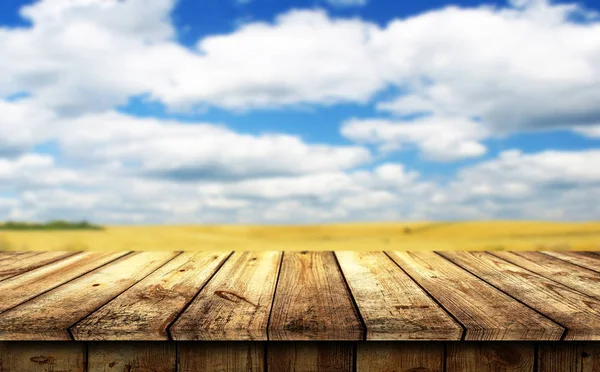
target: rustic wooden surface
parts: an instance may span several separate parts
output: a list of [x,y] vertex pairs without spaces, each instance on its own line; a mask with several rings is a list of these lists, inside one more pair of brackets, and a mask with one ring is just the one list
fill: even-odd
[[[467,343],[451,343],[447,344],[446,358],[446,372],[453,372],[475,371],[479,372],[534,372],[535,362],[535,349],[533,344],[516,342],[512,343],[502,342],[469,342]],[[553,370],[556,372],[563,370]]]
[[87,372],[85,363],[86,355],[86,349],[84,343],[64,342],[0,342],[0,372]]
[[600,340],[600,300],[593,298],[554,280],[546,278],[496,256],[490,253],[482,252],[443,252],[442,255],[496,287],[559,323],[567,329],[566,334],[562,337],[566,340]]
[[0,262],[0,281],[13,277],[31,270],[76,254],[77,252],[59,252],[33,252],[20,255],[16,255]]
[[286,372],[290,371],[301,372],[490,372],[600,372],[600,342],[505,342],[452,341],[442,342],[403,341],[319,341],[233,342],[211,341],[119,342],[0,342],[0,372]]
[[423,290],[387,256],[381,252],[335,252],[341,267],[367,328],[367,340],[406,340],[410,339],[433,340],[460,340],[463,331],[461,327]]
[[549,255],[560,259],[586,268],[600,273],[600,252],[573,252],[561,251],[557,252],[551,251],[544,251],[543,254]]
[[108,265],[100,268],[30,300],[0,315],[0,339],[13,340],[68,340],[73,339],[68,331],[69,327],[89,314],[93,312],[177,255],[177,253],[165,252],[144,252],[126,256]]
[[564,343],[543,343],[538,346],[537,359],[539,372],[553,372],[557,371],[572,372],[600,372],[600,342],[590,343],[572,342]]
[[171,333],[174,339],[179,340],[267,340],[267,327],[281,260],[282,252],[236,252],[223,266],[171,328]]
[[600,342],[594,343],[581,343],[582,369],[581,367],[582,372],[600,372]]
[[16,262],[20,259],[27,259],[25,258],[30,257],[44,253],[39,251],[27,252],[8,252],[2,251],[0,254],[0,269],[3,269],[9,265],[12,265],[12,263]]
[[538,368],[539,372],[552,372],[556,371],[567,372],[582,372],[582,345],[578,343],[546,343],[538,346]]
[[1,282],[0,283],[0,312],[5,311],[50,290],[68,282],[101,266],[125,255],[125,252],[86,252],[80,254],[71,256],[65,259],[30,271]]
[[185,306],[213,275],[229,254],[221,252],[203,252],[199,253],[183,253],[138,283],[122,295],[118,297],[70,329],[75,339],[116,340],[168,340],[167,328]]
[[[23,254],[28,252],[14,251],[0,251],[0,261],[2,261],[8,258]],[[1,263],[0,266],[1,268]],[[30,253],[32,253],[31,251]]]
[[268,348],[267,357],[267,370],[274,372],[289,372],[287,371],[302,372],[326,371],[331,372],[353,372],[353,363],[354,345],[348,342],[280,342],[270,344]]
[[179,354],[178,372],[195,372],[200,371],[213,372],[261,372],[265,371],[265,346],[263,342],[220,342],[183,342],[179,343]]
[[177,365],[176,344],[167,342],[139,342],[135,343],[95,342],[89,342],[87,349],[87,361],[88,367],[87,372],[132,372],[136,371],[169,372],[177,372]]
[[272,309],[272,313],[269,330],[269,340],[360,340],[364,337],[362,327],[357,313],[352,303],[352,299],[337,265],[335,257],[332,252],[284,252],[281,271]]
[[[600,273],[538,252],[494,252],[495,255],[551,280],[561,283],[571,288],[600,300]],[[600,261],[598,268],[600,270]]]
[[444,344],[441,342],[362,342],[357,345],[356,370],[363,372],[377,372],[384,371],[407,372],[443,372],[445,363],[444,360]]
[[[436,341],[485,340],[533,341],[564,340],[589,341],[600,340],[600,255],[590,252],[251,252],[24,252],[0,252],[0,271],[5,275],[0,282],[0,341],[32,340],[131,341],[169,340],[242,341],[375,341],[379,340],[398,341],[423,340]],[[598,357],[580,358],[591,366]]]
[[459,267],[433,252],[390,252],[390,256],[415,280],[436,299],[442,306],[456,317],[466,328],[465,340],[559,340],[564,331],[562,327],[543,316]]

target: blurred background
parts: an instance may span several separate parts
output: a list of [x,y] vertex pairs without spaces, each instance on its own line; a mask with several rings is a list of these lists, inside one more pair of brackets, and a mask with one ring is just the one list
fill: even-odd
[[514,0],[490,2],[473,0],[404,2],[377,0],[5,0],[0,3],[0,217],[0,250],[145,249],[402,249],[600,249],[600,209],[600,3],[593,1]]

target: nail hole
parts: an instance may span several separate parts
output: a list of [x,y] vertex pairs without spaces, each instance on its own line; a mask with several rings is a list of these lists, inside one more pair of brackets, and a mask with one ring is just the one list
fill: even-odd
[[94,287],[100,286],[100,284],[93,284],[93,288]]

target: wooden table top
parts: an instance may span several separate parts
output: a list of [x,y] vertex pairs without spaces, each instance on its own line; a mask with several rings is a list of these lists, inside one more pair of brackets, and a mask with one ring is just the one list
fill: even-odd
[[0,252],[0,340],[273,340],[530,340],[600,340],[600,252],[340,252]]

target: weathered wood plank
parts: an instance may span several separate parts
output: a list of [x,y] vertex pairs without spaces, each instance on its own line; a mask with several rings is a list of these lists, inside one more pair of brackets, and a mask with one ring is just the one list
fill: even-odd
[[0,340],[70,340],[71,337],[66,329],[87,315],[100,307],[147,275],[160,267],[179,253],[170,252],[142,252],[126,256],[108,265],[102,267],[12,309],[0,314]]
[[176,372],[177,368],[176,344],[167,342],[90,342],[88,345],[88,367],[87,372],[132,372],[136,371],[145,372]]
[[558,371],[565,372],[600,372],[600,343],[596,342],[564,342],[562,343],[543,343],[538,345],[538,360],[539,372],[554,372]]
[[564,342],[560,343],[543,343],[538,346],[538,372],[582,372],[582,348],[580,343],[572,342]]
[[363,335],[362,327],[357,313],[345,283],[332,252],[285,252],[280,273],[272,309],[269,330],[269,340],[361,340]]
[[534,364],[535,354],[534,345],[530,343],[508,342],[464,342],[456,343],[448,342],[446,345],[447,349],[446,356],[446,372],[534,372]]
[[592,252],[578,252],[556,251],[542,251],[541,253],[575,264],[600,273],[600,256]]
[[[18,256],[23,254],[30,253],[32,252],[22,251],[6,251],[0,250],[0,262],[6,259]],[[2,264],[3,263],[0,263],[0,268]],[[37,253],[41,253],[39,252],[34,252]]]
[[127,252],[84,252],[66,258],[0,282],[0,313],[27,301],[42,293],[55,288],[75,278],[127,254]]
[[600,273],[582,267],[538,252],[495,252],[493,254],[517,265],[547,278],[563,284],[595,298],[600,300]]
[[0,263],[0,281],[2,281],[26,272],[79,253],[77,252],[66,252],[58,251],[56,252],[34,252],[30,255],[17,255],[1,262]]
[[186,252],[177,257],[77,324],[71,328],[71,333],[76,340],[168,340],[167,327],[193,298],[206,283],[229,255],[229,252]]
[[582,359],[582,372],[600,372],[600,343],[597,342],[593,343],[588,342],[584,342],[582,345],[582,351],[581,355]]
[[290,371],[299,372],[313,372],[317,371],[338,372],[350,372],[353,370],[354,346],[352,343],[344,342],[278,342],[268,344],[267,353],[267,370],[270,372],[286,372]]
[[85,372],[85,347],[84,343],[68,342],[54,343],[44,342],[0,342],[0,372]]
[[576,291],[561,284],[538,275],[486,252],[440,252],[447,258],[475,274],[515,298],[528,305],[567,328],[564,338],[568,340],[600,340],[600,301]]
[[2,269],[6,266],[18,261],[19,259],[23,259],[44,253],[41,251],[25,251],[21,252],[7,251],[0,251],[1,256],[0,259],[0,269]]
[[357,350],[356,370],[359,372],[442,372],[444,367],[444,344],[441,342],[383,342],[362,342],[358,343]]
[[282,252],[237,252],[232,255],[179,318],[171,328],[170,333],[175,340],[229,340],[233,341],[246,340],[267,340],[267,326],[281,260]]
[[387,256],[382,252],[347,252],[335,253],[367,328],[366,333],[367,340],[457,340],[461,338],[462,328],[442,309],[405,273]]
[[390,257],[395,261],[416,281],[427,291],[466,328],[465,340],[560,340],[565,329],[461,268],[433,252],[389,252]]
[[179,350],[179,368],[178,372],[196,372],[200,371],[231,372],[263,372],[265,364],[265,346],[263,342],[182,342],[178,344]]

